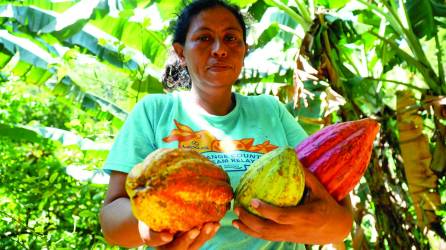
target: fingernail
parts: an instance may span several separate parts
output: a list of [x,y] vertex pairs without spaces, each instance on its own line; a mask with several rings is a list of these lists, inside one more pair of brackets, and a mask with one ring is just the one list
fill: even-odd
[[219,230],[220,226],[219,224],[218,226],[214,227],[214,232],[217,232]]
[[161,237],[162,241],[166,242],[171,240],[171,236],[166,235],[162,235]]
[[213,230],[213,229],[214,228],[209,225],[207,225],[205,231],[206,234],[210,234]]
[[236,208],[235,207],[234,212],[238,217],[239,215],[239,210],[240,209]]
[[255,199],[254,198],[251,202],[251,206],[255,208],[258,208],[260,204],[259,200]]
[[194,239],[199,235],[200,231],[196,229],[194,229],[189,232],[189,237],[190,239]]
[[234,222],[232,225],[234,226],[232,227],[236,227],[234,228],[239,229],[239,225],[238,224]]

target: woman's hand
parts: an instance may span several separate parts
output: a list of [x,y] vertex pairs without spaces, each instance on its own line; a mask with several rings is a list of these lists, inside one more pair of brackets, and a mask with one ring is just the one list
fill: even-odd
[[161,250],[172,250],[177,249],[192,250],[199,249],[203,244],[214,236],[220,227],[219,223],[207,223],[202,226],[201,229],[195,228],[187,232],[176,235],[164,232],[157,232],[150,230],[148,226],[144,222],[139,221],[139,229],[140,235],[145,245],[156,247]]
[[138,228],[140,236],[142,240],[145,245],[153,247],[157,247],[168,243],[172,241],[174,235],[170,233],[166,232],[157,232],[149,229],[148,225],[141,221],[138,221]]
[[325,244],[343,241],[350,231],[352,226],[353,221],[351,211],[348,207],[342,206],[336,202],[312,173],[305,169],[305,181],[310,193],[303,205],[283,208],[272,206],[257,199],[253,199],[251,204],[264,218],[252,214],[240,207],[235,208],[235,212],[240,218],[233,221],[233,225],[245,233],[254,237],[272,241],[284,241],[308,244]]

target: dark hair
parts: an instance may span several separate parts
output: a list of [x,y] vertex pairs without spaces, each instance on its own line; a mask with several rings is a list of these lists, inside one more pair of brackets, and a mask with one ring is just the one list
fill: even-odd
[[[240,11],[240,9],[237,5],[230,4],[223,0],[195,0],[184,7],[178,17],[173,27],[173,34],[174,34],[172,43],[179,43],[184,46],[192,19],[203,11],[217,7],[222,7],[230,11],[236,18],[242,28],[244,41],[246,42],[246,36],[247,30],[244,18]],[[164,73],[162,77],[162,82],[165,89],[170,90],[181,88],[185,88],[187,89],[191,87],[191,81],[186,67],[181,65],[178,58],[167,63]],[[171,56],[176,56],[173,52]]]
[[239,23],[243,31],[243,38],[246,43],[246,26],[243,15],[242,15],[238,6],[230,4],[222,0],[196,0],[191,3],[184,8],[178,17],[176,23],[174,27],[174,34],[173,43],[179,43],[183,46],[185,44],[186,36],[193,18],[203,11],[209,9],[216,7],[222,7],[226,9],[232,13]]

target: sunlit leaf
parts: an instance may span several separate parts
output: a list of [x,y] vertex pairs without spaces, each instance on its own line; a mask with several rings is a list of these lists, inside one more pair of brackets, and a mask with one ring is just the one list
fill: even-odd
[[279,31],[279,27],[277,23],[273,23],[266,29],[265,29],[257,40],[257,42],[254,48],[259,48],[263,47],[277,35]]
[[347,0],[336,1],[324,0],[316,0],[315,3],[316,7],[317,5],[321,5],[330,9],[339,9],[345,6],[349,1]]
[[49,53],[27,39],[17,37],[11,34],[5,30],[0,30],[0,42],[7,51],[12,54],[19,52],[20,60],[27,62],[41,68],[45,69],[49,66],[47,65],[56,63],[56,61]]
[[257,2],[257,0],[229,0],[229,2],[238,6],[241,8],[247,7],[248,6],[252,4]]

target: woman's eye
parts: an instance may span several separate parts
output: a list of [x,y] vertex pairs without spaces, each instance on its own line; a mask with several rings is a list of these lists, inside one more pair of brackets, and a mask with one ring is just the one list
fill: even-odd
[[227,35],[225,38],[226,41],[234,41],[238,39],[234,36],[232,35]]
[[200,41],[208,41],[210,39],[209,36],[199,36],[198,39]]

